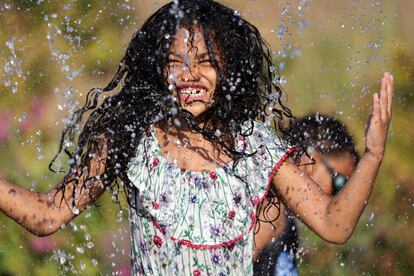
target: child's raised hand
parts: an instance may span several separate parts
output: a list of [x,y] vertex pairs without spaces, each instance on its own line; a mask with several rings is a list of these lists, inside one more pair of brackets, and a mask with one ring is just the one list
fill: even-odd
[[380,93],[375,93],[373,96],[373,106],[372,113],[368,122],[365,139],[366,145],[365,153],[370,153],[377,157],[382,158],[384,154],[386,141],[389,127],[391,119],[392,108],[393,90],[393,76],[389,73],[384,73],[384,74],[381,80],[381,86]]

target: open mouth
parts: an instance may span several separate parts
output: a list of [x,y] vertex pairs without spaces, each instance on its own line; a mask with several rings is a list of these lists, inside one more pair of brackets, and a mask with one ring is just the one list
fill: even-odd
[[197,101],[208,103],[210,98],[210,94],[205,88],[199,87],[187,87],[179,89],[178,90],[178,95],[181,101],[187,104],[190,104]]

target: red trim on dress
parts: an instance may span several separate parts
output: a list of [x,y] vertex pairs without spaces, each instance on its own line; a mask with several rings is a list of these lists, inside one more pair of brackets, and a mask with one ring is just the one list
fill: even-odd
[[256,201],[255,206],[259,205],[266,197],[269,191],[270,186],[273,178],[276,174],[279,168],[286,159],[293,153],[298,149],[295,147],[290,147],[285,153],[279,160],[277,164],[275,165],[271,171],[267,185],[266,190],[263,196]]
[[[222,247],[230,247],[242,239],[245,233],[243,233],[231,240],[226,242],[217,244],[209,245],[198,244],[194,244],[190,241],[185,239],[179,239],[172,237],[170,237],[171,240],[179,244],[195,249],[216,249]],[[257,206],[259,204],[265,199],[267,195],[273,178],[276,174],[279,168],[282,164],[291,154],[297,150],[296,146],[287,150],[283,156],[279,159],[278,163],[274,166],[269,175],[269,179],[267,185],[266,190],[263,196],[253,203],[253,206]],[[253,210],[250,214],[252,221],[251,225],[249,226],[248,233],[250,233],[256,223],[256,218],[255,213]],[[165,236],[165,231],[158,223],[155,218],[152,218],[152,222],[155,227]]]

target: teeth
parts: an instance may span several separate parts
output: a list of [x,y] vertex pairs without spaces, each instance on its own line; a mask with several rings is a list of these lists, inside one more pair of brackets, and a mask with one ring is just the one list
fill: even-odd
[[204,89],[196,89],[189,87],[191,88],[185,88],[180,90],[180,93],[183,94],[199,94],[208,92]]

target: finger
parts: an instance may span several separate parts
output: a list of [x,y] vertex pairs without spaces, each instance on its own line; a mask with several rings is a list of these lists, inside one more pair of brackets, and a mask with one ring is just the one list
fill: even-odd
[[384,75],[381,80],[381,86],[379,98],[380,98],[380,103],[381,119],[383,120],[387,120],[388,117],[387,112],[388,102],[387,85],[389,77],[388,78],[388,73],[384,73]]
[[392,106],[394,90],[393,85],[393,76],[394,75],[390,74],[389,81],[388,90],[387,88],[388,100],[388,108],[387,106],[388,115],[391,116],[392,110]]
[[370,123],[378,122],[380,120],[381,116],[380,98],[378,93],[374,93],[373,96],[373,107],[371,121]]

